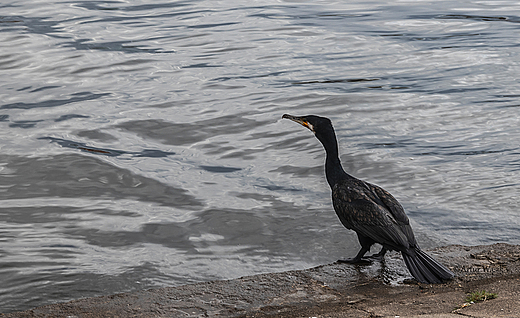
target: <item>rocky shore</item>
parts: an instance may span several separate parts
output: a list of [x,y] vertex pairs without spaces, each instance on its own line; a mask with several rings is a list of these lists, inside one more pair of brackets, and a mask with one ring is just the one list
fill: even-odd
[[[27,317],[232,317],[437,317],[520,317],[520,246],[504,244],[495,244],[484,246],[448,246],[427,251],[433,256],[454,271],[458,277],[452,281],[439,285],[418,284],[408,280],[409,275],[399,254],[390,253],[384,262],[375,262],[370,265],[358,266],[343,264],[330,264],[304,270],[251,276],[225,281],[215,281],[177,287],[165,288],[76,300],[69,302],[44,306],[21,312],[0,314],[0,318]],[[470,293],[485,291],[496,294],[496,298],[470,303],[466,299]]]

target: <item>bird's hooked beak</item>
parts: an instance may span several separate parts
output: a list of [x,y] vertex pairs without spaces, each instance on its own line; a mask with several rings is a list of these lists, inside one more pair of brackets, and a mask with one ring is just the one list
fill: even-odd
[[294,116],[287,114],[285,114],[281,117],[284,119],[289,119],[297,123],[298,123],[312,131],[314,134],[315,132],[314,127],[303,117]]

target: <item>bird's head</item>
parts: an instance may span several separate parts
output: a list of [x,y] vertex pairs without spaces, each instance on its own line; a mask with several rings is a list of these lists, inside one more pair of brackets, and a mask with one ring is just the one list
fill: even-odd
[[340,162],[336,137],[331,121],[327,118],[314,115],[301,116],[301,117],[284,114],[281,118],[289,119],[302,125],[312,131],[317,139],[321,142],[326,152],[327,156],[325,167],[327,181],[332,189],[336,183],[349,177],[343,169]]
[[291,120],[302,125],[312,131],[316,136],[319,140],[323,141],[322,137],[323,138],[329,138],[330,134],[334,135],[334,130],[331,121],[327,118],[314,115],[300,116],[295,116],[284,114],[282,118]]

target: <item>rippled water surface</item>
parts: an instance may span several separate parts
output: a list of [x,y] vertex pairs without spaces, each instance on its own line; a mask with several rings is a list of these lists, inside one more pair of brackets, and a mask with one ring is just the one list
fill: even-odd
[[519,243],[520,144],[520,6],[517,1],[270,1],[45,1],[3,1],[0,7],[0,285],[0,312],[8,312],[70,299],[292,269],[302,269],[356,254],[358,243],[355,234],[343,228],[333,212],[323,170],[324,150],[309,130],[281,118],[282,113],[330,116],[337,130],[343,164],[349,173],[382,186],[396,196],[407,210],[422,247],[455,244]]

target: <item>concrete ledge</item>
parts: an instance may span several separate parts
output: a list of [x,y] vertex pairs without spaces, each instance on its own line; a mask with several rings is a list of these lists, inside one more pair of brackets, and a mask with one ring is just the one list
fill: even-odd
[[[462,317],[520,317],[520,246],[504,244],[468,247],[455,245],[438,248],[428,252],[453,270],[457,276],[453,281],[439,285],[404,283],[409,275],[399,254],[390,253],[384,262],[375,262],[371,265],[359,266],[343,264],[330,264],[304,270],[251,276],[227,281],[218,281],[168,288],[164,288],[77,300],[65,303],[49,305],[22,312],[0,314],[0,318],[25,317],[219,317],[419,317],[427,318]],[[482,290],[497,293],[499,298],[467,305],[463,304],[468,293]]]

